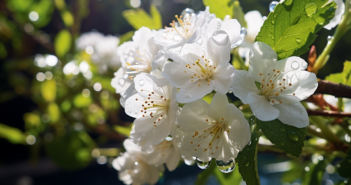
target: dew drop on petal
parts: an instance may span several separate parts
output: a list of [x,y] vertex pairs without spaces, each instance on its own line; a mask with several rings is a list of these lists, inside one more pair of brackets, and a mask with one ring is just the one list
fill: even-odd
[[296,135],[298,134],[293,131],[288,131],[287,134],[289,138],[290,139],[294,141],[298,141],[299,139],[298,135]]
[[227,33],[225,31],[221,30],[217,30],[217,31],[213,33],[212,38],[212,39],[216,44],[220,46],[224,46],[229,42],[229,38]]
[[167,141],[172,141],[173,140],[173,136],[172,135],[168,135],[166,138]]
[[149,154],[153,152],[154,150],[154,148],[152,147],[150,147],[146,149],[145,152]]
[[279,3],[278,1],[272,1],[269,5],[269,11],[272,12],[273,12],[275,8]]
[[292,62],[291,67],[292,69],[297,70],[299,67],[300,66],[298,62],[297,61],[293,61],[295,62]]
[[130,109],[128,109],[128,113],[132,113],[132,110]]
[[122,86],[125,84],[125,79],[121,78],[118,80],[118,84]]
[[139,80],[139,85],[142,86],[145,84],[144,80],[140,79],[142,80]]
[[192,94],[188,93],[190,94],[183,95],[187,98],[189,98],[193,97]]
[[199,37],[196,42],[196,43],[200,45],[204,42],[203,41],[202,37]]
[[196,159],[197,166],[201,169],[206,169],[210,166],[211,162],[212,161],[209,161],[205,162],[198,159]]
[[195,164],[195,160],[192,160],[184,159],[184,163],[189,166],[191,166]]
[[187,15],[185,14],[191,14],[195,13],[193,9],[189,8],[187,8],[183,10],[181,14],[183,18]]
[[233,93],[233,88],[229,88],[228,91],[228,93]]
[[134,110],[134,114],[137,114],[138,112],[138,110]]
[[217,167],[220,171],[224,173],[228,173],[232,172],[235,168],[236,165],[233,159],[230,160],[226,162],[225,162],[221,160],[217,160],[216,163]]
[[123,77],[125,79],[127,79],[129,75],[128,74],[124,74]]
[[302,68],[305,69],[309,66],[308,65],[306,62],[303,62],[301,65]]
[[241,30],[240,36],[244,37],[242,38],[246,37],[247,33],[247,29],[244,27],[242,27]]

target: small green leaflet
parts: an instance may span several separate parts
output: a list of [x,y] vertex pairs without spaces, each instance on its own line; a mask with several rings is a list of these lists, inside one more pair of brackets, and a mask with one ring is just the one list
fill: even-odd
[[272,47],[274,51],[276,51],[280,60],[291,56],[298,56],[310,50],[309,47],[317,37],[316,33],[326,25],[334,16],[337,5],[334,1],[329,2],[326,0],[287,0],[276,6],[274,12],[271,12],[265,22],[256,38],[256,41],[264,42]]
[[292,155],[296,157],[300,157],[299,156],[302,151],[302,147],[304,146],[304,142],[306,138],[307,131],[306,128],[298,128],[284,124],[280,121],[278,119],[271,121],[264,122],[257,119],[257,123],[260,128],[264,134],[270,141],[283,150],[287,153]]
[[161,16],[155,5],[151,5],[150,10],[150,15],[142,9],[131,10],[127,10],[123,11],[122,15],[133,28],[137,30],[142,27],[144,26],[149,28],[152,29],[157,29],[155,30],[162,28],[162,21]]
[[228,15],[233,19],[237,19],[239,22],[243,27],[247,27],[247,24],[245,19],[244,18],[244,14],[242,9],[238,0],[215,0],[217,1],[211,0],[203,0],[203,4],[210,7],[210,12],[215,14],[217,18],[223,19]]
[[318,161],[317,165],[312,163],[309,167],[309,171],[307,172],[306,173],[303,179],[302,185],[322,184],[323,176],[325,172],[325,169],[327,165],[327,161],[323,159],[323,160]]
[[341,83],[345,85],[351,86],[351,62],[349,61],[345,61],[343,71],[340,73],[331,74],[325,78],[327,79],[325,80],[331,81],[337,83]]
[[342,161],[341,160],[340,166],[337,170],[337,172],[338,172],[340,176],[347,178],[351,178],[351,172],[350,174],[351,170],[351,148],[347,153],[348,156]]
[[54,43],[55,51],[56,55],[60,58],[66,57],[65,56],[69,51],[71,47],[72,38],[70,32],[68,30],[64,29],[63,29],[56,35]]
[[239,171],[244,181],[246,181],[246,185],[260,185],[260,182],[258,174],[257,163],[258,142],[258,137],[259,139],[258,132],[259,128],[257,127],[256,122],[258,121],[255,116],[252,115],[249,119],[249,123],[251,127],[251,140],[249,144],[240,152],[236,159],[238,163],[239,169]]

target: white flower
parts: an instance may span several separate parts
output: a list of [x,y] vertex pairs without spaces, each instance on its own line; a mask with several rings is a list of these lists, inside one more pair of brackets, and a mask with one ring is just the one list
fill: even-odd
[[234,74],[235,68],[229,63],[230,59],[230,50],[231,52],[229,37],[224,31],[206,41],[207,49],[191,48],[191,47],[184,49],[185,53],[181,56],[175,53],[167,53],[167,56],[171,58],[174,61],[164,65],[163,76],[174,86],[180,89],[177,95],[177,101],[181,103],[186,103],[194,101],[201,98],[214,90],[223,94],[227,93],[232,80],[231,79]]
[[109,67],[117,68],[120,67],[121,63],[119,58],[117,54],[117,50],[119,42],[119,38],[115,36],[109,35],[99,39],[96,43],[94,47],[94,51],[91,55],[92,61],[98,65],[101,72],[105,72],[108,68]]
[[[336,107],[339,105],[337,105],[338,103],[338,98],[334,97],[336,96],[328,95],[323,95],[324,100],[328,103]],[[351,99],[347,98],[342,98],[344,106],[343,112],[351,112]]]
[[165,29],[162,29],[157,32],[155,42],[159,44],[164,46],[167,50],[170,49],[180,47],[187,43],[194,43],[201,35],[201,28],[210,20],[215,17],[210,15],[208,6],[204,11],[198,14],[190,13],[185,14],[184,17],[176,15],[177,22],[173,21],[170,25],[171,27],[165,27]]
[[228,161],[237,157],[239,151],[241,151],[249,142],[251,138],[251,134],[249,125],[247,121],[244,117],[241,111],[232,104],[229,104],[226,95],[216,93],[212,100],[211,105],[207,104],[204,100],[198,100],[194,102],[186,104],[183,108],[178,119],[178,123],[180,127],[184,132],[185,136],[181,145],[181,154],[190,159],[193,156],[202,161],[208,161],[212,158],[219,160]]
[[314,93],[318,85],[315,74],[303,70],[307,68],[307,63],[302,59],[298,57],[292,57],[278,61],[277,60],[277,55],[268,44],[256,42],[250,52],[250,64],[249,71],[236,71],[233,82],[234,95],[241,99],[242,103],[249,104],[255,116],[262,121],[270,121],[277,118],[284,123],[290,125],[300,128],[305,127],[309,124],[308,116],[305,108],[300,103],[301,100],[305,99]]
[[175,98],[176,89],[169,84],[166,79],[163,78],[159,79],[149,74],[143,73],[138,75],[134,78],[135,88],[138,93],[128,98],[125,105],[126,113],[130,116],[136,118],[130,136],[133,142],[145,149],[151,146],[155,146],[169,135],[170,135],[176,120],[176,114],[179,108]]
[[[161,47],[153,43],[152,39],[154,35],[152,31],[149,28],[143,27],[136,31],[133,37],[133,41],[123,43],[118,49],[118,54],[122,63],[122,67],[115,74],[115,78],[112,79],[111,84],[121,96],[120,102],[123,106],[126,99],[136,93],[133,80],[135,76],[141,73],[151,73],[153,69],[157,68],[160,64],[159,60],[163,61],[163,55],[159,53]],[[155,67],[153,68],[153,63],[158,63],[154,65]]]
[[332,29],[339,24],[341,20],[343,15],[345,12],[345,5],[343,1],[344,0],[332,0],[335,1],[337,5],[337,9],[336,9],[334,18],[331,20],[330,20],[329,24],[328,24],[323,28],[330,30]]
[[145,160],[148,154],[141,151],[139,147],[134,144],[129,138],[124,141],[124,146],[127,151],[113,161],[112,164],[115,169],[119,171],[119,179],[126,184],[141,185],[146,183],[149,184],[153,184],[157,183],[159,177],[159,173],[164,171],[163,165],[157,166],[148,164],[146,160]]
[[78,50],[83,51],[87,49],[87,47],[95,47],[95,45],[98,41],[104,37],[104,35],[96,31],[92,31],[92,32],[85,33],[80,36],[76,41],[76,46]]

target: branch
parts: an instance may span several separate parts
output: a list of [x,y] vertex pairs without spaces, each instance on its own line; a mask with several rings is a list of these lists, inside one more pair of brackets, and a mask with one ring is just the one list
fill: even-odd
[[324,80],[319,80],[318,83],[318,87],[314,94],[328,94],[333,95],[336,97],[342,97],[351,98],[351,87],[341,84],[339,84],[332,82]]
[[351,117],[351,113],[340,112],[336,111],[319,110],[315,110],[307,109],[307,113],[310,115],[326,116],[335,117]]

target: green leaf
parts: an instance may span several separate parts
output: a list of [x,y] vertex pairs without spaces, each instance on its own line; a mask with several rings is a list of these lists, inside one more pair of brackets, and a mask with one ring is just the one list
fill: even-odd
[[118,125],[115,125],[113,128],[116,132],[121,134],[127,137],[131,136],[130,135],[131,129],[131,127],[126,127]]
[[209,167],[199,174],[198,173],[197,179],[194,184],[197,185],[202,185],[206,184],[206,183],[211,175],[213,174],[216,169],[216,160],[214,159],[211,160],[211,165]]
[[55,100],[56,96],[56,81],[52,79],[53,80],[47,80],[41,83],[41,93],[43,97],[47,102],[51,102]]
[[63,29],[56,35],[54,44],[56,55],[61,58],[63,58],[67,53],[70,50],[71,46],[71,35],[69,31],[65,29]]
[[244,14],[242,9],[238,0],[215,0],[217,1],[211,0],[203,0],[203,4],[210,7],[210,12],[216,14],[216,17],[223,19],[228,15],[235,20],[236,18],[243,27],[247,27],[247,24],[244,18]]
[[8,140],[10,142],[14,144],[24,144],[25,142],[25,137],[22,131],[16,128],[12,127],[2,124],[0,124],[0,137],[1,137]]
[[133,28],[137,30],[142,27],[144,26],[149,28],[152,29],[157,29],[155,30],[162,28],[162,21],[161,16],[157,9],[155,5],[151,5],[150,10],[151,15],[147,14],[143,9],[130,10],[126,10],[122,12],[123,17],[124,17],[131,26],[133,26]]
[[61,16],[64,22],[67,27],[71,27],[74,23],[74,19],[72,13],[67,10],[65,10],[61,12]]
[[337,73],[331,74],[325,78],[327,79],[325,80],[331,81],[337,83],[341,83],[345,85],[351,86],[351,62],[349,61],[345,61],[344,63],[344,67],[342,72],[341,73]]
[[[256,38],[256,41],[264,42],[272,47],[274,51],[276,51],[280,60],[291,56],[298,56],[310,50],[309,47],[317,37],[316,33],[326,25],[334,16],[337,4],[333,1],[329,2],[324,0],[293,0],[293,2],[289,1],[285,1],[285,3],[281,3],[276,6],[274,12],[271,12],[265,22]],[[292,4],[287,5],[288,3]]]
[[317,165],[312,163],[309,167],[309,170],[305,175],[303,179],[302,185],[322,184],[323,176],[325,172],[326,164],[327,166],[327,161],[323,159],[323,160],[318,161]]
[[351,178],[351,151],[350,149],[347,153],[348,155],[344,160],[340,162],[340,166],[337,170],[337,171],[339,174],[341,176],[345,178]]
[[298,128],[284,124],[279,120],[278,119],[271,121],[264,122],[257,119],[257,123],[260,128],[266,137],[273,143],[277,146],[282,149],[287,153],[292,155],[296,157],[300,157],[299,156],[302,151],[302,147],[304,146],[304,141],[306,140],[306,136],[307,132],[306,128]]
[[7,51],[3,43],[1,41],[0,44],[0,59],[3,59],[7,57]]
[[119,45],[123,44],[124,42],[131,41],[132,40],[132,36],[133,36],[135,31],[130,31],[120,36],[119,37],[119,41],[120,39]]
[[229,173],[222,173],[221,171],[217,170],[215,170],[214,174],[216,177],[219,183],[219,184],[224,185],[233,185],[240,184],[240,183],[242,180],[242,178],[240,174],[238,169],[235,169],[233,172]]
[[48,116],[49,114],[51,123],[54,123],[58,121],[60,117],[60,115],[61,113],[59,108],[57,104],[55,103],[50,103],[47,108]]
[[75,97],[73,101],[74,106],[78,108],[83,108],[88,106],[92,103],[92,99],[89,95],[89,97],[85,97],[81,94],[79,94],[76,96]]
[[251,140],[249,144],[238,154],[237,160],[239,168],[239,171],[243,179],[246,183],[248,185],[260,185],[260,181],[258,173],[257,164],[258,141],[259,137],[258,133],[259,127],[258,129],[256,122],[259,120],[254,116],[252,115],[249,119],[249,123],[251,127]]

